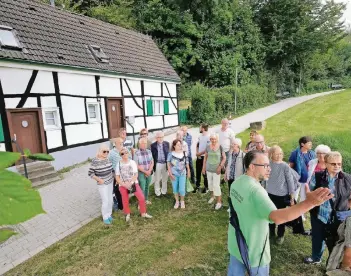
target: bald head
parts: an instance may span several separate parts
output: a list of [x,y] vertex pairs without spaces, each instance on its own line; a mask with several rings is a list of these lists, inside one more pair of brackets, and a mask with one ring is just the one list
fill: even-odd
[[263,150],[263,149],[265,145],[265,143],[264,136],[259,134],[255,136],[255,141],[256,149],[260,151]]
[[229,120],[227,118],[223,118],[221,122],[222,130],[226,130],[229,126]]

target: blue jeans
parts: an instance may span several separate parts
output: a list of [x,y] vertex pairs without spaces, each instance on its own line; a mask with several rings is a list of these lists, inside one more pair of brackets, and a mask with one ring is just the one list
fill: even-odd
[[312,259],[315,261],[320,261],[322,257],[323,253],[325,249],[325,241],[324,243],[325,237],[325,224],[319,220],[316,216],[311,215],[312,236]]
[[174,174],[175,180],[172,180],[173,193],[176,194],[180,193],[178,194],[181,196],[185,196],[186,177],[186,175],[177,176],[175,175]]
[[[246,269],[243,263],[241,262],[235,257],[231,255],[230,256],[230,261],[228,269],[228,276],[245,276]],[[256,268],[251,268],[251,274],[255,276],[269,276],[269,265],[264,265],[266,266],[254,267]]]

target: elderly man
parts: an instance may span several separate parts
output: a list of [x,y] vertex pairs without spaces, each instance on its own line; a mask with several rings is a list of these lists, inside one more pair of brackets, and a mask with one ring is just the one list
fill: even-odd
[[[269,276],[270,253],[269,230],[269,223],[273,222],[278,225],[295,219],[303,213],[332,198],[333,196],[328,188],[319,188],[312,192],[308,193],[306,200],[289,208],[277,209],[264,189],[259,182],[268,179],[270,175],[270,163],[268,158],[264,153],[256,151],[249,151],[244,158],[244,165],[247,173],[235,180],[231,186],[230,193],[230,197],[232,204],[235,208],[231,207],[231,219],[236,221],[234,213],[236,214],[240,229],[246,242],[248,251],[248,256],[251,267],[250,275]],[[237,276],[245,275],[248,269],[244,264],[239,249],[235,229],[230,223],[228,231],[228,247],[230,255],[230,262],[228,270],[228,276]]]
[[180,139],[178,140],[182,141],[182,149],[186,156],[188,156],[188,151],[189,151],[187,142],[185,141],[184,140],[184,132],[182,130],[178,130],[176,133],[176,139]]
[[151,151],[152,150],[147,149],[147,138],[141,138],[139,141],[139,149],[135,151],[134,160],[138,167],[138,176],[139,184],[144,195],[146,202],[146,204],[150,204],[152,203],[148,200],[149,190],[149,186],[151,181],[153,170],[154,164],[153,157]]
[[139,133],[139,137],[138,141],[137,148],[139,148],[139,142],[141,138],[146,138],[147,140],[147,147],[149,150],[151,146],[151,142],[148,138],[148,129],[146,128],[142,128]]
[[187,126],[182,126],[181,129],[183,132],[184,136],[183,138],[186,143],[187,143],[188,147],[188,158],[190,171],[191,175],[191,179],[190,180],[192,184],[195,184],[196,180],[195,181],[195,176],[193,164],[191,148],[192,144],[192,136],[188,133],[188,129]]
[[351,175],[346,173],[342,172],[342,155],[338,152],[331,152],[326,154],[325,158],[326,168],[324,171],[317,172],[313,175],[309,184],[310,190],[315,190],[321,187],[329,188],[335,196],[332,200],[325,202],[319,207],[315,208],[310,212],[311,216],[312,234],[312,257],[305,258],[304,262],[308,264],[320,264],[326,242],[329,254],[331,253],[337,238],[337,229],[341,222],[346,219],[347,212],[349,209],[349,202],[351,199]]
[[[228,161],[228,154],[231,147],[231,143],[235,138],[235,134],[231,128],[229,126],[229,121],[227,118],[223,118],[221,122],[221,127],[217,133],[218,133],[219,137],[219,143],[223,150],[226,156],[226,161],[227,159]],[[225,169],[226,165],[227,165],[227,161],[226,162],[223,169]],[[222,184],[225,182],[224,178],[221,182]]]
[[269,147],[265,144],[265,140],[263,135],[257,134],[255,137],[255,147],[253,149],[265,154],[268,156]]
[[[151,150],[154,161],[154,170],[155,174],[154,178],[155,192],[156,196],[159,197],[167,194],[167,186],[168,176],[167,167],[166,163],[168,154],[170,150],[170,146],[168,142],[164,140],[164,132],[160,131],[156,133],[156,142],[151,144]],[[162,180],[162,190],[160,187],[160,183]]]

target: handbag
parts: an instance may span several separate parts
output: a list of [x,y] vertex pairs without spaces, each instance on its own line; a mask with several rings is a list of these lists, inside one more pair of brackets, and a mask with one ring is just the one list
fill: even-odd
[[186,190],[189,194],[190,193],[194,191],[194,189],[191,183],[190,182],[190,181],[187,177],[186,184]]
[[[134,182],[131,186],[130,190],[129,188],[129,193],[132,194],[136,192],[136,185]],[[123,179],[122,174],[120,174],[120,178],[121,177],[123,182],[125,182],[124,177]],[[121,166],[119,161],[119,170],[121,173]]]

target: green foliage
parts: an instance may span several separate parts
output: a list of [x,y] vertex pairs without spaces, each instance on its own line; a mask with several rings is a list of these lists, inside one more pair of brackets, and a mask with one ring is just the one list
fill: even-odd
[[213,92],[202,85],[197,83],[192,89],[192,99],[191,103],[192,107],[190,109],[190,114],[191,122],[198,124],[206,122],[212,122],[214,118],[213,117],[215,114],[215,105]]
[[215,106],[216,112],[220,114],[222,118],[222,116],[227,116],[227,114],[231,111],[233,100],[233,96],[232,94],[218,91],[218,93],[216,90],[214,91],[215,95],[214,102],[215,100]]
[[12,236],[16,234],[16,233],[8,229],[1,229],[0,232],[0,243],[6,240]]
[[27,156],[29,159],[34,160],[49,161],[53,161],[55,160],[51,155],[47,154],[39,153],[35,153],[37,154],[31,154]]
[[16,161],[19,160],[20,156],[21,156],[20,153],[14,152],[0,152],[0,170],[2,170],[15,164]]

